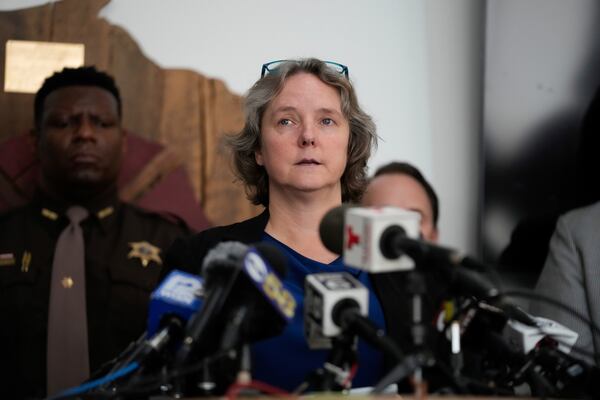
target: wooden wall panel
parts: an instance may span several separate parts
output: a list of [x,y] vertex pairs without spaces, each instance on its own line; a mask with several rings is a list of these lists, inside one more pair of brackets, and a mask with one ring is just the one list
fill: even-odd
[[237,201],[240,194],[241,187],[239,182],[236,182],[231,171],[231,157],[223,143],[223,135],[239,131],[243,126],[243,114],[239,112],[242,108],[242,99],[230,93],[221,81],[211,80],[206,83],[205,93],[211,99],[203,104],[210,108],[207,112],[214,117],[205,119],[211,123],[207,128],[208,132],[220,132],[216,135],[210,133],[203,136],[206,141],[204,146],[208,149],[212,149],[215,151],[208,152],[206,156],[205,199],[204,203],[206,212],[220,220],[227,219],[227,212],[242,215],[257,214],[257,208],[247,201],[243,202]]
[[[165,135],[158,138],[162,143],[167,143],[174,149],[184,162],[190,174],[198,178],[193,181],[192,185],[198,199],[203,203],[201,183],[205,182],[203,173],[205,160],[204,154],[203,135],[200,112],[202,98],[199,93],[199,82],[204,79],[194,72],[181,70],[172,70],[169,74],[165,75],[163,83],[163,102],[160,112],[160,134]],[[177,135],[169,134],[175,131],[180,131]]]
[[[124,29],[112,25],[97,16],[99,12],[110,0],[64,0],[34,8],[0,13],[0,72],[3,85],[4,74],[5,42],[9,39],[34,40],[79,43],[85,44],[85,61],[87,65],[94,65],[114,76],[120,89],[123,102],[123,125],[126,129],[166,145],[179,156],[191,179],[195,195],[200,201],[207,217],[215,224],[220,225],[238,221],[258,213],[259,209],[247,201],[242,185],[234,180],[230,167],[230,158],[222,144],[222,135],[238,131],[243,126],[242,102],[239,96],[229,91],[223,82],[205,77],[194,71],[162,69],[145,56],[135,42]],[[33,95],[1,92],[0,99],[0,140],[26,132],[32,125]]]
[[14,135],[26,132],[32,127],[33,115],[33,96],[19,93],[4,93],[5,59],[5,44],[7,39],[49,41],[51,36],[52,19],[51,7],[46,6],[32,9],[7,12],[0,12],[0,91],[0,137],[0,141]]

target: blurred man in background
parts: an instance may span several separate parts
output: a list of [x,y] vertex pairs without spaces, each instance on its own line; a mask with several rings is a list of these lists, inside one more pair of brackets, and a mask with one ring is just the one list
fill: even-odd
[[374,207],[393,206],[417,212],[421,215],[421,235],[423,239],[437,243],[438,237],[437,223],[439,215],[439,207],[438,198],[433,188],[417,168],[410,164],[403,162],[392,162],[377,169],[367,188],[362,200],[363,206]]

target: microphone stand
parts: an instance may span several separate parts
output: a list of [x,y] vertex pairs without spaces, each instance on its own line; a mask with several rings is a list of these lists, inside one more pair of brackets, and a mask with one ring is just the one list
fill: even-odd
[[407,365],[412,366],[412,382],[415,392],[415,397],[419,400],[427,391],[427,384],[423,379],[421,357],[425,343],[426,332],[426,328],[423,322],[423,296],[426,292],[426,284],[423,275],[414,270],[408,273],[406,288],[407,292],[411,297],[411,316],[412,320],[411,329],[411,335],[415,351],[414,355],[409,357],[399,365]]
[[348,332],[343,332],[332,339],[332,347],[324,366],[311,374],[312,375],[308,380],[314,387],[316,391],[330,392],[333,391],[340,391],[351,387],[351,381],[348,379],[351,372],[351,366],[357,361],[357,355],[355,346],[356,342],[356,335]]
[[434,359],[429,352],[425,349],[426,327],[423,321],[423,296],[426,292],[426,284],[423,275],[415,270],[408,272],[406,276],[405,291],[409,294],[411,307],[411,323],[410,332],[413,345],[413,351],[409,354],[405,355],[400,362],[377,383],[371,394],[383,394],[387,386],[401,381],[412,375],[412,383],[414,390],[415,399],[420,399],[425,398],[427,391],[427,383],[423,378],[422,367],[433,365]]

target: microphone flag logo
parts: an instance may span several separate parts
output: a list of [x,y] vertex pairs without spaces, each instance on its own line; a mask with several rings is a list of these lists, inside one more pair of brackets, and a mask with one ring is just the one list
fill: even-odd
[[354,245],[359,245],[360,243],[360,236],[354,233],[352,229],[352,226],[348,225],[347,228],[347,237],[348,239],[346,248],[350,250]]
[[269,265],[258,252],[256,249],[251,247],[244,258],[243,265],[243,271],[251,280],[255,287],[263,293],[269,300],[280,314],[288,321],[292,319],[295,313],[296,306],[296,302],[293,296],[287,289],[284,284],[275,273]]

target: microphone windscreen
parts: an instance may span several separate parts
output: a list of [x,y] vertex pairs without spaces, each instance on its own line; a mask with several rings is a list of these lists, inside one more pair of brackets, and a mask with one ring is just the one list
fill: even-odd
[[258,252],[267,262],[280,279],[284,279],[287,275],[287,259],[285,256],[275,245],[263,242],[259,242],[254,245],[255,248]]
[[210,284],[211,278],[220,273],[231,272],[236,269],[239,269],[242,260],[248,249],[248,246],[242,243],[234,241],[220,242],[208,252],[204,258],[202,266],[201,275],[205,280],[205,285],[209,286]]
[[155,334],[163,327],[163,323],[166,318],[176,317],[184,321],[188,321],[194,313],[198,311],[203,301],[200,296],[203,296],[203,284],[202,279],[198,276],[181,271],[173,270],[159,285],[152,293],[150,297],[147,332],[149,338]]
[[336,254],[340,255],[343,253],[344,243],[344,234],[345,216],[346,212],[351,206],[347,204],[343,204],[328,211],[321,221],[319,228],[320,239],[326,248]]

